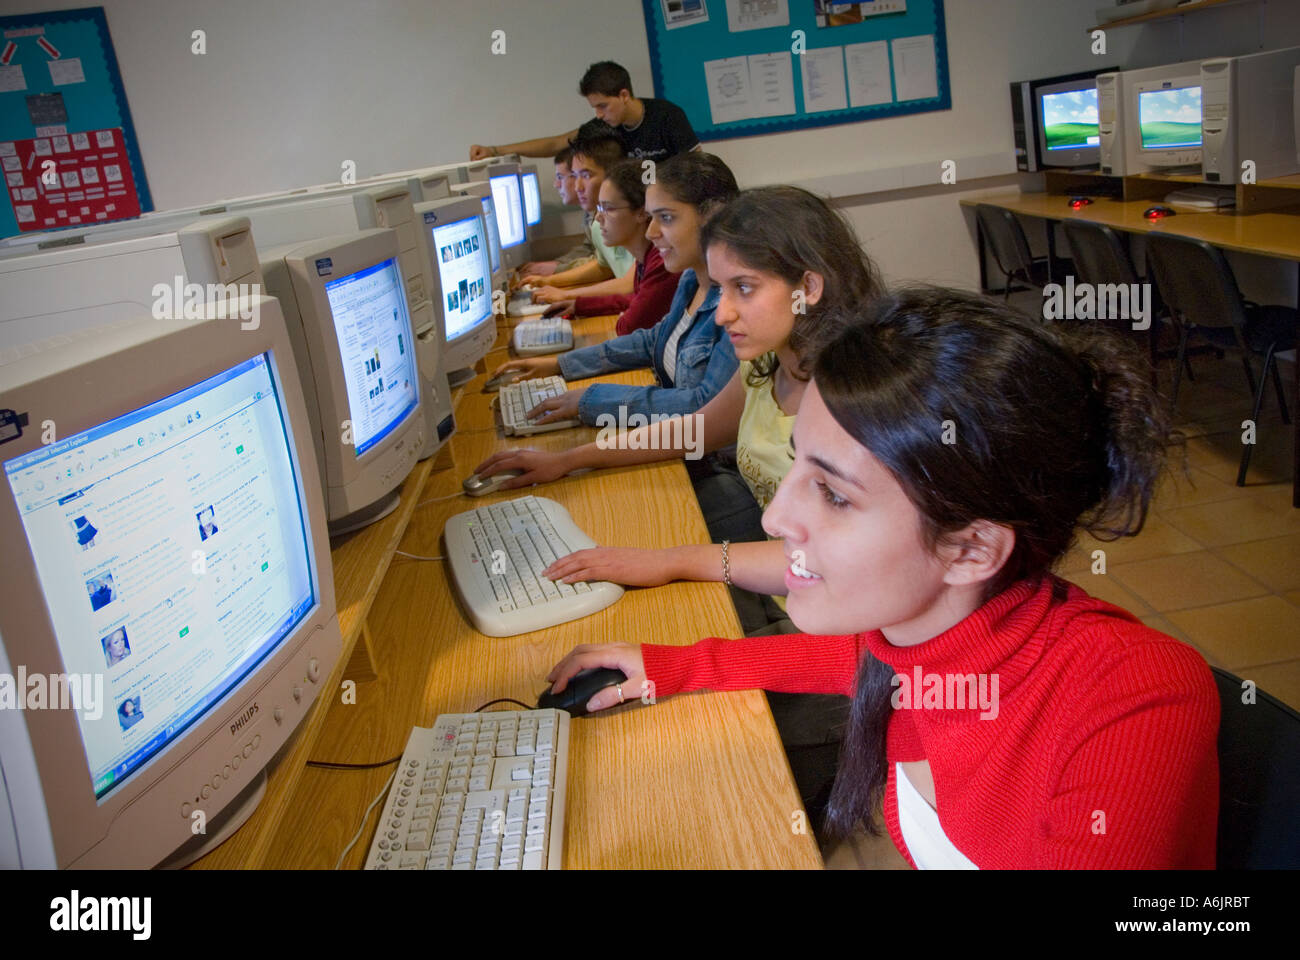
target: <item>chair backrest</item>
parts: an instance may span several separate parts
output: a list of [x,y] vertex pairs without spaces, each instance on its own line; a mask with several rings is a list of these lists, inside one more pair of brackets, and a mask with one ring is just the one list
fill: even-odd
[[1224,670],[1212,668],[1220,695],[1221,715],[1218,748],[1220,775],[1220,798],[1217,850],[1218,869],[1300,869],[1300,714],[1261,690],[1254,689],[1254,703],[1243,703],[1243,680]]
[[1028,278],[1032,275],[1033,258],[1023,229],[1012,212],[1003,208],[987,204],[980,204],[975,207],[977,222],[985,237],[1000,268],[1007,275],[1019,273]]
[[1062,227],[1068,241],[1077,281],[1096,286],[1106,284],[1119,284],[1128,285],[1139,283],[1136,271],[1129,256],[1116,232],[1108,226],[1083,220],[1063,220]]
[[1148,275],[1154,279],[1164,304],[1185,322],[1205,327],[1245,327],[1244,305],[1231,268],[1219,249],[1201,240],[1153,231],[1146,234]]

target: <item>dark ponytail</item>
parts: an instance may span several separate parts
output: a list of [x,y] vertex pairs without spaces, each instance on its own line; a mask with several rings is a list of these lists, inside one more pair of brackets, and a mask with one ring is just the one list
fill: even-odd
[[[1147,363],[1132,346],[1104,329],[1046,326],[994,301],[961,291],[920,287],[882,297],[845,320],[841,332],[819,352],[812,371],[821,396],[834,420],[890,471],[919,512],[923,538],[930,549],[980,519],[1012,528],[1016,542],[1004,566],[985,588],[985,602],[1020,580],[1041,578],[1067,552],[1079,527],[1107,540],[1140,532],[1173,434],[1150,382]],[[861,822],[876,833],[872,817],[883,795],[887,773],[884,735],[890,712],[892,669],[868,656],[860,666],[855,698],[827,816],[829,830],[843,836]]]

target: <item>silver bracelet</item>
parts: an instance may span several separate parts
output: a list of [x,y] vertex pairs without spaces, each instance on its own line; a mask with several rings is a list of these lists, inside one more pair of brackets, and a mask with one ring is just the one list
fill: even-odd
[[733,586],[729,560],[729,550],[730,540],[723,540],[721,545],[722,551],[723,583],[729,586]]

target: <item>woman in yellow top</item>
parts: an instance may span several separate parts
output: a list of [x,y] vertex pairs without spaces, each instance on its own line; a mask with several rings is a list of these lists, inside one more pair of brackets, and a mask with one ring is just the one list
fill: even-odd
[[[721,290],[714,321],[726,329],[741,365],[729,383],[698,412],[694,433],[668,419],[635,429],[611,442],[595,442],[565,451],[549,452],[523,447],[496,453],[474,469],[480,477],[515,468],[526,472],[502,486],[512,488],[552,481],[581,468],[615,467],[684,458],[684,442],[703,436],[704,453],[736,443],[737,462],[747,487],[761,508],[767,505],[793,460],[789,444],[793,421],[809,378],[802,362],[815,355],[815,344],[837,329],[846,308],[875,298],[881,291],[878,274],[845,220],[822,199],[797,187],[777,186],[743,191],[700,228],[710,276]],[[760,594],[785,594],[784,574],[789,564],[779,541],[690,545],[661,549],[599,547],[568,554],[544,572],[554,581],[605,580],[627,585],[656,586],[675,580],[723,581]]]

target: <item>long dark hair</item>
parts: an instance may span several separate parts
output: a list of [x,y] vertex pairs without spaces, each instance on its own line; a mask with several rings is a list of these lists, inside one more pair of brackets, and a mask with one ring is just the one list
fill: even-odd
[[[856,308],[880,295],[882,287],[877,267],[865,252],[842,214],[811,192],[792,186],[769,186],[744,191],[703,227],[702,247],[723,244],[747,266],[777,276],[790,285],[799,285],[807,271],[822,275],[825,289],[819,302],[796,317],[789,339],[790,348],[800,360],[804,378],[819,343],[833,336],[834,330],[826,325],[829,318],[849,316]],[[774,374],[779,364],[774,352],[753,362],[749,380],[755,387]]]
[[606,171],[605,180],[612,183],[624,200],[635,210],[643,210],[645,205],[645,194],[646,186],[643,180],[642,171],[639,161],[626,159],[617,162]]
[[[1128,343],[1101,328],[1051,327],[1032,320],[1002,304],[969,293],[937,288],[915,288],[884,296],[851,315],[815,358],[812,376],[832,418],[892,473],[920,514],[923,539],[930,549],[978,519],[1006,525],[1016,533],[1012,554],[983,592],[986,601],[1021,580],[1042,578],[1068,549],[1080,527],[1105,540],[1140,532],[1170,443],[1178,442],[1150,383],[1146,363]],[[827,815],[829,832],[845,836],[860,822],[877,833],[873,818],[886,784],[885,733],[890,713],[893,670],[868,655],[859,667],[856,691]]]
[[656,166],[654,182],[665,189],[676,201],[694,206],[704,218],[711,216],[719,207],[732,201],[740,192],[737,182],[730,168],[717,156],[700,151],[691,151],[669,158]]

